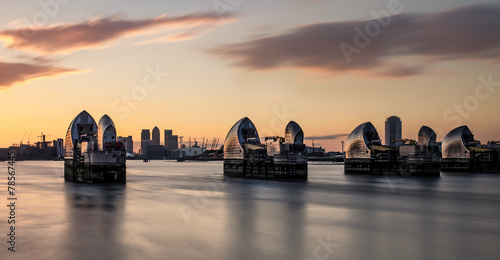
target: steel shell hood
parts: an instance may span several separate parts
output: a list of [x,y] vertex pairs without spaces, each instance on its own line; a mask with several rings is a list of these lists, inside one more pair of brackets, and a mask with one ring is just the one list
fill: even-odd
[[294,121],[290,121],[287,125],[285,129],[285,143],[290,144],[297,144],[302,145],[304,140],[304,134],[302,128]]
[[116,129],[114,123],[110,117],[106,114],[100,118],[98,125],[98,144],[99,150],[103,150],[105,142],[111,142],[116,141]]
[[372,145],[372,141],[377,141],[378,144],[380,144],[380,139],[378,134],[374,126],[369,122],[365,122],[354,129],[349,136],[347,140],[346,151],[346,159],[352,159],[371,158],[371,151],[370,146]]
[[465,159],[470,158],[470,151],[467,147],[468,142],[475,141],[472,133],[468,127],[464,125],[456,128],[449,132],[444,138],[442,142],[442,159],[449,159],[458,158]]
[[65,157],[73,157],[73,152],[74,146],[76,141],[80,139],[79,131],[78,128],[78,124],[92,124],[91,130],[95,133],[97,132],[97,124],[93,118],[88,112],[84,110],[75,117],[70,124],[67,131],[65,138]]
[[436,144],[436,133],[430,127],[426,126],[422,126],[419,131],[418,134],[418,144],[426,146],[435,146]]
[[224,144],[224,159],[243,159],[244,155],[243,143],[260,143],[259,136],[257,130],[252,122],[249,118],[245,117],[236,122],[230,130],[227,135]]

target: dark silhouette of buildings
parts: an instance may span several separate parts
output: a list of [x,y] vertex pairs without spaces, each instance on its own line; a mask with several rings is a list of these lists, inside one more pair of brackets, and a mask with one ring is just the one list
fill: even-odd
[[124,137],[124,147],[126,148],[126,152],[132,154],[133,154],[134,148],[132,136],[127,136],[129,137]]
[[174,132],[171,130],[165,130],[165,148],[170,151],[174,151],[178,149],[178,137],[179,136],[171,134]]
[[60,138],[56,140],[51,141],[47,141],[42,137],[42,142],[37,142],[31,145],[29,144],[14,144],[7,148],[3,148],[0,152],[0,160],[7,160],[7,152],[10,151],[15,152],[17,160],[46,160],[64,157],[64,140]]
[[122,142],[124,149],[125,147],[126,153],[134,154],[133,153],[133,141],[132,136],[124,137],[119,136],[118,138],[117,136],[117,142]]
[[141,149],[140,154],[145,155],[147,155],[146,151],[147,149],[147,145],[151,145],[152,143],[151,139],[150,138],[150,130],[148,129],[143,129],[141,133]]
[[174,158],[174,151],[178,150],[179,149],[178,144],[178,137],[177,135],[173,135],[173,131],[171,130],[164,130],[165,146],[165,154],[167,158]]
[[160,145],[160,132],[158,127],[156,126],[155,126],[152,131],[152,140],[154,145]]

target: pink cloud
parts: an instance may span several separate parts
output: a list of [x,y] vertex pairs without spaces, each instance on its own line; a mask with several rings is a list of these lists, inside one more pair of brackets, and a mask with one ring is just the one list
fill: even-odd
[[186,15],[173,17],[166,16],[162,16],[151,19],[135,20],[125,20],[114,17],[95,19],[79,23],[57,25],[46,27],[22,28],[0,31],[0,39],[7,43],[7,48],[18,49],[43,54],[49,54],[70,53],[81,49],[96,48],[100,47],[104,44],[114,41],[123,37],[147,34],[149,30],[162,28],[171,29],[209,25],[222,24],[219,16],[215,13],[194,13]]
[[80,72],[81,71],[73,69],[67,68],[57,67],[49,65],[39,65],[24,63],[12,63],[0,61],[0,90],[14,85],[32,80],[43,78],[55,77],[63,74],[70,73]]

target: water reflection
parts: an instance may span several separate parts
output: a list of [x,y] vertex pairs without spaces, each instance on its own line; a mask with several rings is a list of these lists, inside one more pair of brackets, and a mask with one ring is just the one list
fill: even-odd
[[304,259],[305,236],[304,225],[306,221],[304,198],[304,192],[308,185],[295,185],[298,183],[288,182],[259,181],[233,178],[229,183],[227,188],[229,197],[227,201],[228,225],[228,236],[229,252],[233,259]]
[[[214,162],[184,164],[157,162],[127,162],[129,180],[125,186],[109,185],[93,185],[67,182],[53,172],[62,172],[62,165],[52,168],[48,162],[20,162],[19,199],[19,250],[12,259],[242,259],[311,259],[323,240],[338,244],[327,259],[442,259],[498,259],[500,248],[496,244],[500,235],[500,174],[475,174],[471,176],[443,175],[439,178],[406,178],[399,182],[395,181],[391,189],[385,176],[347,176],[343,174],[343,167],[335,165],[310,165],[309,180],[305,182],[291,182],[237,179],[232,178],[223,182],[222,163]],[[179,209],[179,204],[191,207],[195,211],[188,223]],[[207,184],[217,185],[218,189],[213,188],[204,193]],[[207,206],[195,207],[205,200]],[[1,260],[6,251],[5,247],[0,253]],[[319,256],[324,256],[326,251],[322,249]],[[0,224],[0,228],[5,229],[5,224]]]
[[63,251],[68,254],[64,259],[124,259],[121,237],[123,233],[123,220],[125,200],[125,195],[126,185],[114,184],[87,184],[77,183],[65,181],[67,220],[68,224],[64,242],[71,250]]

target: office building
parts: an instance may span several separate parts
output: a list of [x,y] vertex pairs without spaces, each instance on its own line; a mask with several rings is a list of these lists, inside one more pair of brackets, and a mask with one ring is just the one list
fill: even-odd
[[155,126],[152,131],[152,140],[154,145],[160,145],[160,132],[158,127],[156,126]]
[[400,146],[402,142],[398,141],[394,141],[396,140],[400,140],[402,137],[402,122],[400,118],[396,116],[391,116],[386,119],[385,124],[385,144],[388,146]]
[[124,146],[126,150],[127,153],[133,154],[134,151],[133,146],[134,148],[132,136],[128,136],[123,138],[124,142]]
[[169,151],[174,151],[178,149],[178,136],[176,135],[172,135],[172,130],[165,130],[165,149]]
[[[150,138],[150,130],[148,129],[143,129],[141,133],[141,152],[139,152],[143,155],[146,155],[145,150],[147,149],[146,146],[146,145],[153,144]],[[148,142],[151,141],[151,143]]]
[[[144,154],[146,155],[145,157],[149,159],[164,159],[165,156],[164,151],[165,153],[164,146],[162,145],[156,145],[150,144],[152,145],[146,145],[146,146]],[[152,141],[147,141],[150,143],[152,143]]]

